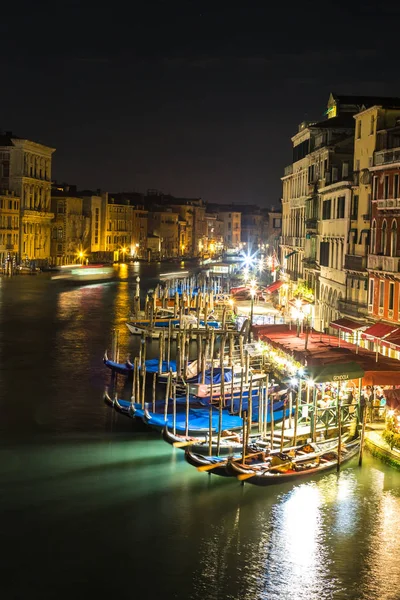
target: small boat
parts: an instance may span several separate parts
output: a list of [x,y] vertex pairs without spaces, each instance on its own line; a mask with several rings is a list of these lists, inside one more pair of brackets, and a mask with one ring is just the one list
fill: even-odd
[[80,285],[87,284],[91,284],[109,281],[115,278],[115,272],[112,266],[99,264],[87,265],[80,265],[66,265],[61,267],[59,274],[51,277],[52,281],[57,281],[72,284],[76,284]]
[[139,320],[128,322],[125,324],[132,335],[142,335],[154,339],[158,339],[163,331],[168,332],[170,325],[172,328],[172,335],[173,339],[176,339],[177,333],[185,327],[195,333],[197,330],[202,331],[207,328],[212,328],[216,330],[220,328],[219,322],[214,320],[209,320],[205,321],[202,319],[198,320],[194,315],[188,314],[190,315],[183,315],[183,319],[170,319],[170,318],[154,320],[153,325],[152,326],[149,320]]
[[[227,470],[241,481],[247,481],[253,485],[264,486],[298,480],[312,475],[316,475],[336,468],[338,463],[338,440],[333,444],[329,445],[330,440],[321,443],[308,445],[315,451],[307,452],[303,455],[294,453],[293,457],[284,452],[272,457],[269,461],[249,465],[243,464],[238,459],[227,462]],[[340,446],[340,464],[344,464],[358,454],[361,440],[357,439]]]

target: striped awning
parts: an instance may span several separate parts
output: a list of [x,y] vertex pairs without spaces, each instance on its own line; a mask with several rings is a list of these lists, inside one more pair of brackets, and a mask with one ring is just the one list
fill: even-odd
[[362,332],[361,336],[363,339],[376,340],[382,340],[399,329],[400,328],[382,323],[376,323],[371,326],[363,332]]
[[357,330],[362,329],[367,327],[367,324],[362,322],[357,322],[347,318],[342,318],[334,321],[330,323],[330,327],[334,329],[340,330],[344,331],[348,333],[352,333]]
[[265,288],[265,292],[270,293],[272,293],[278,290],[284,283],[283,281],[276,281]]

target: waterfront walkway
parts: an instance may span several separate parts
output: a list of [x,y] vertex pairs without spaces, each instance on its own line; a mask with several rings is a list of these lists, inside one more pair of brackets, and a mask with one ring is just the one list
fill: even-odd
[[366,448],[372,452],[375,455],[396,467],[400,469],[400,450],[393,448],[392,450],[390,447],[382,438],[382,433],[385,427],[384,423],[370,423],[366,425],[365,442]]

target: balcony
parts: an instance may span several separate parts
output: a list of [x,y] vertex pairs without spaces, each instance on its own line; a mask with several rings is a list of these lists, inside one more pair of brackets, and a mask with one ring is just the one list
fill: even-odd
[[400,148],[394,148],[392,149],[386,149],[378,151],[374,153],[374,164],[375,166],[395,163],[400,162]]
[[311,218],[306,218],[305,224],[307,229],[312,229],[317,230],[318,220],[317,218],[309,217]]
[[365,256],[361,256],[345,254],[345,262],[344,267],[346,270],[357,271],[365,271],[366,269],[366,258]]
[[366,316],[368,311],[367,310],[367,305],[363,303],[355,302],[348,300],[338,300],[338,308],[340,312],[349,317],[362,318]]
[[305,238],[303,237],[283,236],[280,239],[280,244],[282,245],[300,248],[304,248],[304,246]]
[[398,273],[399,271],[399,263],[400,259],[397,257],[392,257],[386,256],[369,254],[368,259],[368,270],[378,270],[383,272]]
[[387,198],[389,199],[378,199],[376,202],[377,209],[385,209],[383,210],[390,209],[396,209],[400,208],[400,198],[396,199],[391,199]]
[[7,251],[8,250],[13,250],[17,248],[17,246],[13,244],[7,244],[5,246]]

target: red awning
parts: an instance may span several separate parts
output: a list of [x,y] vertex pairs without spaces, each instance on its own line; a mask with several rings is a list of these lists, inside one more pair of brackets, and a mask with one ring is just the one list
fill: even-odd
[[363,328],[367,326],[367,324],[354,321],[346,318],[342,318],[330,323],[330,327],[334,329],[342,330],[348,333],[352,333],[357,330]]
[[272,293],[278,290],[284,283],[283,281],[276,281],[265,288],[265,292],[270,293]]
[[381,340],[390,334],[398,330],[400,328],[381,323],[376,323],[364,331],[360,336],[364,339],[376,339]]
[[389,335],[382,341],[382,345],[388,348],[395,350],[400,350],[400,330],[397,330]]

